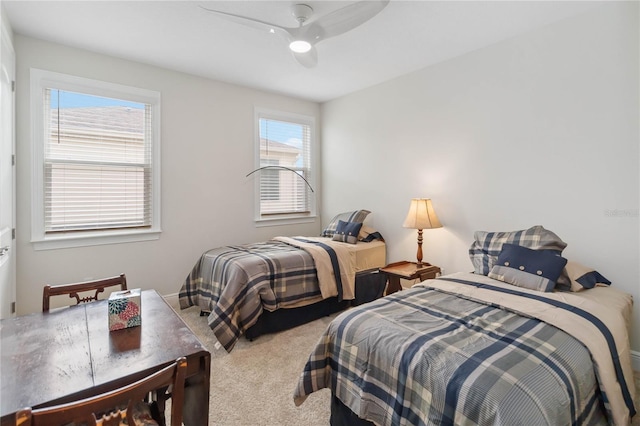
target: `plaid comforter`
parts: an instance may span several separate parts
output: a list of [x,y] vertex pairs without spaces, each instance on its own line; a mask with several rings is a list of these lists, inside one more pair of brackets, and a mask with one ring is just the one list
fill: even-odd
[[[583,343],[557,328],[529,315],[520,315],[502,305],[506,297],[485,276],[480,283],[498,291],[485,302],[466,296],[477,291],[475,286],[435,280],[342,313],[330,325],[311,354],[294,393],[294,402],[299,406],[310,393],[327,387],[358,416],[380,425],[524,424],[539,425],[628,423],[635,412],[633,405],[633,379],[624,374],[631,364],[627,356],[611,357],[618,349],[605,346],[608,360],[587,350]],[[614,363],[621,363],[612,378],[603,377]],[[526,292],[518,292],[526,305],[535,305],[539,301],[526,299]],[[464,279],[474,279],[474,274],[464,274]],[[557,316],[553,309],[547,309],[552,316]],[[456,295],[455,286],[463,288]]]
[[197,306],[210,313],[208,323],[220,343],[227,351],[231,351],[238,339],[246,329],[253,325],[264,310],[271,311],[281,308],[297,306],[318,301],[322,299],[315,263],[313,258],[307,251],[281,241],[270,241],[212,249],[204,253],[195,265],[179,291],[179,302],[182,310],[190,306]]

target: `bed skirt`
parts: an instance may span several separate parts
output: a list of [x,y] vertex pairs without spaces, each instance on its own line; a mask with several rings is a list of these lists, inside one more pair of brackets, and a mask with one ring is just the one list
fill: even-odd
[[382,296],[386,286],[386,275],[377,269],[357,272],[355,286],[355,300],[338,301],[337,297],[328,298],[314,304],[301,307],[277,310],[272,312],[264,311],[260,316],[255,324],[246,330],[244,334],[247,339],[252,340],[262,335],[286,330],[343,310],[350,306],[358,305],[372,301]]
[[358,416],[348,407],[341,402],[332,392],[331,397],[331,403],[330,426],[374,426],[375,424],[369,421],[363,419]]

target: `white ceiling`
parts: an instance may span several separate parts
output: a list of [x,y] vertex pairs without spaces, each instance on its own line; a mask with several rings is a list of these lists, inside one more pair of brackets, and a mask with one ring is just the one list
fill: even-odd
[[199,5],[291,27],[297,24],[290,11],[291,4],[304,3],[314,7],[314,18],[345,6],[353,1],[298,0],[226,1],[21,1],[2,0],[4,8],[15,33],[222,81],[275,92],[319,102],[330,100],[416,70],[466,53],[585,11],[596,6],[599,2],[585,1],[418,1],[392,0],[384,10],[368,22],[342,35],[322,41],[316,46],[319,60],[316,68],[308,69],[298,64],[289,53],[286,44],[279,37],[222,18],[201,9]]

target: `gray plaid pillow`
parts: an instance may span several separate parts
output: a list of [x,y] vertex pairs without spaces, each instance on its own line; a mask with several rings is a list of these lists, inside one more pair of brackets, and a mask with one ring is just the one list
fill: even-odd
[[510,232],[498,232],[476,231],[474,235],[474,241],[469,250],[469,255],[474,267],[474,272],[477,274],[488,275],[495,263],[502,249],[502,245],[506,243],[513,244],[536,250],[543,249],[556,251],[559,256],[567,245],[563,240],[554,233],[538,225],[525,230],[514,231]]
[[355,210],[357,211],[346,212],[336,215],[322,232],[321,235],[323,237],[333,237],[336,232],[338,224],[341,219],[344,222],[353,222],[362,223],[365,219],[371,212],[367,210]]

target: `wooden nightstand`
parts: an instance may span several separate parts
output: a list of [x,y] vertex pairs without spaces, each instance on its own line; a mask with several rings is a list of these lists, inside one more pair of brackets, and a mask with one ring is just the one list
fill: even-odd
[[390,264],[379,270],[388,276],[388,284],[386,294],[391,294],[402,289],[400,282],[400,279],[411,280],[419,279],[421,280],[432,279],[438,276],[441,271],[439,267],[424,262],[419,268],[415,262],[402,261]]

